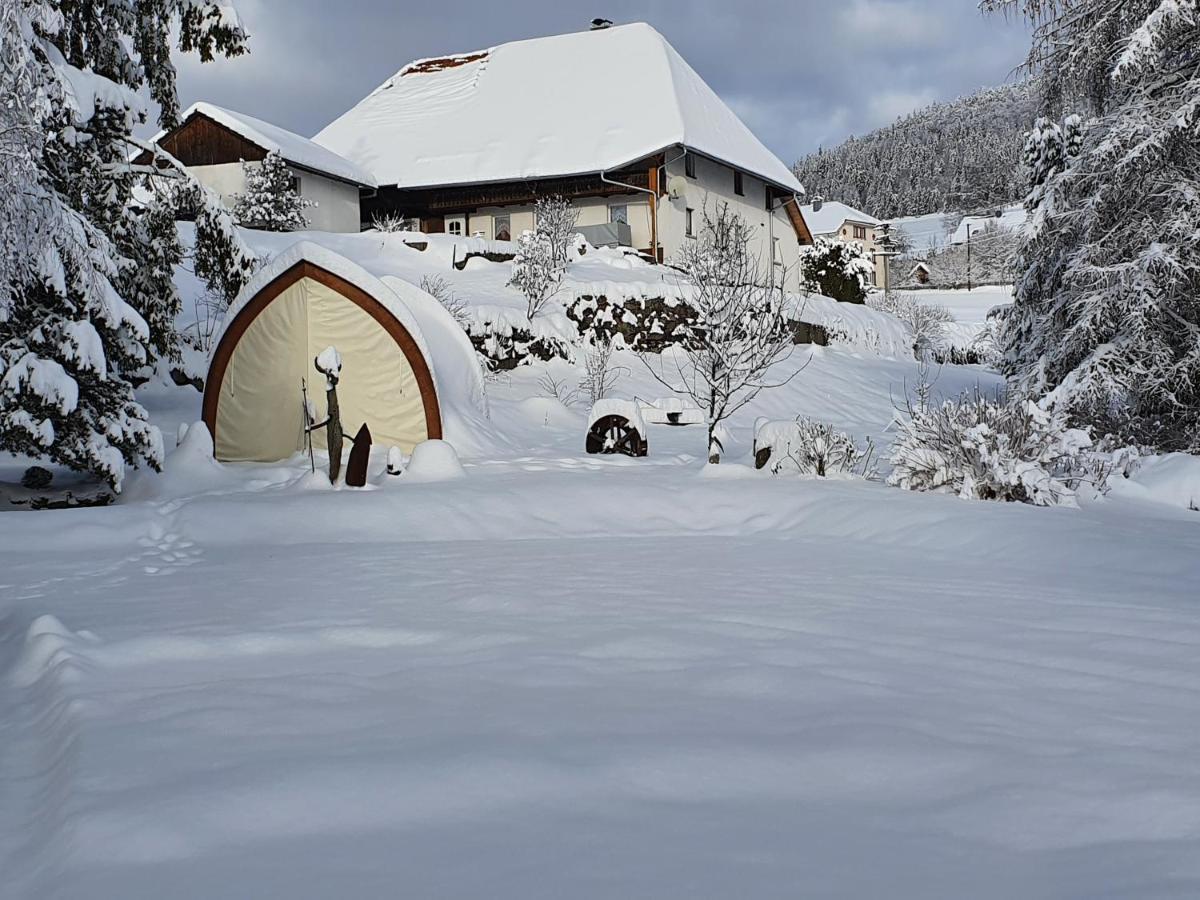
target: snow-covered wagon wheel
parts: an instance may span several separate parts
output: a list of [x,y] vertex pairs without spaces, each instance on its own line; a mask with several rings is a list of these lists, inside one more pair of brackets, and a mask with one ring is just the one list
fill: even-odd
[[632,425],[626,417],[615,414],[610,414],[602,417],[593,423],[588,432],[586,440],[586,449],[589,454],[622,454],[634,457],[646,457],[648,450],[647,442],[638,429]]

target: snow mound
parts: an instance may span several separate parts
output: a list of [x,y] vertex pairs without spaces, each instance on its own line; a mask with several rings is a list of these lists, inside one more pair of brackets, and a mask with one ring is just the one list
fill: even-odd
[[1200,511],[1200,457],[1182,453],[1175,453],[1149,459],[1128,479],[1119,479],[1112,489],[1114,494],[1180,508]]
[[428,440],[416,445],[403,478],[405,482],[434,482],[454,480],[464,478],[466,474],[452,445],[444,440]]
[[62,678],[70,667],[74,654],[72,650],[79,638],[52,615],[43,615],[34,620],[28,628],[22,649],[10,676],[15,685],[22,688],[29,688],[53,673]]

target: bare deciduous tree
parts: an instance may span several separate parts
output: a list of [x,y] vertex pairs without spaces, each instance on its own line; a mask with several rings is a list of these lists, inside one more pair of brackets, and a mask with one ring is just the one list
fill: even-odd
[[614,346],[611,337],[596,336],[585,349],[584,358],[585,373],[579,383],[579,392],[587,398],[591,407],[608,395],[622,375],[629,374],[629,370],[623,367],[611,365]]
[[772,366],[789,358],[794,346],[790,328],[791,316],[788,299],[781,288],[772,288],[762,274],[759,260],[749,251],[753,227],[722,203],[712,214],[705,210],[702,233],[682,251],[675,264],[684,272],[691,289],[688,301],[697,313],[682,344],[659,356],[643,354],[642,359],[653,376],[670,391],[690,399],[707,413],[709,462],[719,462],[722,448],[717,436],[724,422],[764,390],[784,385],[800,371],[775,382],[768,377]]
[[518,239],[518,251],[513,261],[512,275],[508,284],[521,292],[527,300],[527,317],[532,320],[557,291],[563,271],[554,264],[554,251],[550,239],[542,233],[526,231]]
[[565,198],[556,195],[539,199],[535,206],[536,233],[546,236],[550,244],[552,263],[558,271],[565,270],[570,257],[570,251],[576,232],[579,215],[579,211],[571,206]]

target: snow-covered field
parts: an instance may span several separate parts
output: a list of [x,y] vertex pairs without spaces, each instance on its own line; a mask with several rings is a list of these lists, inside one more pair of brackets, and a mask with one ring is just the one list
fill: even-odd
[[[705,469],[703,428],[651,426],[647,460],[584,455],[585,410],[543,397],[540,377],[577,375],[565,362],[521,370],[490,386],[494,447],[463,454],[464,478],[411,484],[373,469],[370,491],[332,490],[300,460],[273,466],[218,466],[195,436],[169,459],[165,475],[137,474],[115,508],[0,516],[0,894],[17,898],[637,897],[1190,898],[1200,893],[1200,515],[1177,502],[1194,460],[1164,461],[1147,478],[1075,510],[972,503],[869,483],[774,477],[746,468],[754,417],[815,416],[886,446],[891,419],[915,373],[913,361],[834,347],[802,349],[783,366],[803,369],[787,387],[766,393],[734,422],[726,465]],[[166,434],[199,417],[199,394],[157,384],[142,396]],[[946,394],[997,379],[984,368],[945,366],[935,387]],[[639,361],[625,354],[618,396],[661,396]],[[501,296],[488,266],[472,264],[455,287]],[[966,322],[984,302],[938,297]]]

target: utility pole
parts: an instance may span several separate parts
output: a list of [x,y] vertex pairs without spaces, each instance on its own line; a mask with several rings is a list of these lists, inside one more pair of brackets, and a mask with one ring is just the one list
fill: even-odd
[[969,292],[972,290],[971,253],[971,224],[969,221],[966,226],[967,246],[967,288]]
[[891,290],[890,277],[890,259],[898,254],[894,242],[890,234],[891,224],[884,222],[876,227],[875,249],[874,258],[878,272],[879,260],[882,260],[882,284],[878,285],[884,290],[885,294],[890,294]]

